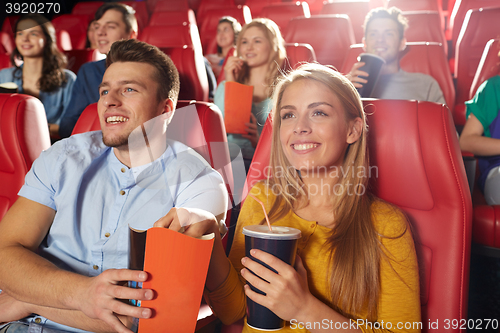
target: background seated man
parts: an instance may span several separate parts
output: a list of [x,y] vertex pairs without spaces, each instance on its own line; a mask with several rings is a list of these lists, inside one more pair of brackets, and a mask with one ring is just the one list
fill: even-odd
[[[404,32],[408,26],[407,20],[395,6],[390,8],[376,8],[370,11],[365,18],[364,29],[364,36],[363,41],[365,52],[377,55],[384,59],[386,63],[382,67],[379,77],[371,97],[382,99],[395,99],[429,101],[446,104],[443,94],[436,80],[430,76],[422,73],[409,73],[402,70],[399,63],[400,59],[400,52],[404,50],[406,43]],[[359,62],[354,64],[350,72],[347,76],[354,85],[359,88],[368,81],[359,76],[369,76],[366,72],[359,70],[365,63]]]
[[[179,76],[173,62],[156,47],[136,40],[114,42],[106,60],[107,68],[99,89],[98,113],[102,130],[80,134],[57,142],[35,161],[20,192],[20,197],[5,216],[0,225],[0,323],[9,322],[13,329],[20,328],[22,333],[52,329],[65,332],[104,331],[130,332],[132,317],[149,318],[152,310],[128,305],[120,300],[133,299],[144,300],[153,298],[153,291],[148,289],[134,289],[124,286],[123,281],[146,281],[146,272],[128,270],[129,226],[139,229],[149,229],[158,220],[171,229],[178,231],[185,225],[187,235],[198,236],[218,229],[218,223],[224,218],[227,206],[227,193],[221,176],[207,165],[204,159],[179,142],[163,139],[163,145],[157,145],[165,136],[166,124],[173,114],[179,90]],[[149,149],[138,149],[130,137],[148,127],[152,118],[160,135],[147,136]],[[134,157],[142,154],[152,158],[146,164]]]
[[[135,16],[135,11],[132,7],[119,3],[104,3],[96,12],[94,20],[90,29],[94,29],[95,39],[96,39],[98,51],[103,54],[108,54],[111,46],[115,41],[126,39],[136,38],[138,33],[138,25]],[[98,87],[102,80],[106,67],[106,59],[98,61],[90,62],[82,65],[78,72],[76,81],[73,87],[70,103],[66,106],[60,123],[59,134],[62,138],[69,137],[79,117],[85,108],[92,103],[96,103],[99,99]]]

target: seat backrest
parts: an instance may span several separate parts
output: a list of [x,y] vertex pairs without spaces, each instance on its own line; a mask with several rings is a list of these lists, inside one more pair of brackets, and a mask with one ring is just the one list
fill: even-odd
[[441,27],[441,18],[439,12],[435,11],[411,11],[402,13],[408,20],[409,26],[405,33],[405,37],[408,42],[437,42],[442,44],[444,48],[445,54],[448,54],[448,48],[445,36],[444,31]]
[[17,199],[17,194],[19,190],[24,183],[25,174],[29,171],[33,162],[39,155],[44,150],[50,147],[50,139],[45,111],[42,103],[36,98],[31,96],[20,94],[0,94],[0,182],[3,184],[0,187],[0,221],[10,207]]
[[12,15],[10,16],[6,16],[3,21],[1,31],[5,32],[10,36],[13,41],[14,39],[14,33],[13,29],[16,22],[20,17],[20,15]]
[[245,0],[247,1],[243,1],[243,3],[250,7],[251,12],[254,17],[261,17],[261,12],[263,8],[269,5],[276,3],[280,3],[283,1],[279,0]]
[[[201,0],[198,7],[197,12],[196,10],[197,21],[200,26],[201,27],[206,16],[206,12],[213,9],[233,8],[237,6],[234,1],[235,0]],[[221,15],[221,17],[223,16],[225,15]]]
[[295,68],[299,63],[306,62],[313,62],[317,61],[316,56],[314,50],[311,45],[302,43],[286,43],[285,45],[287,56],[287,67],[291,69]]
[[66,30],[60,30],[56,31],[56,41],[58,49],[62,52],[73,50],[71,38],[69,34]]
[[332,14],[328,15],[314,15],[309,18],[293,18],[289,23],[285,39],[289,43],[306,43],[311,45],[315,52],[318,62],[325,65],[334,65],[337,69],[341,67],[343,63],[350,46],[355,43],[355,39],[353,29],[349,17],[344,14]]
[[93,18],[98,8],[104,4],[104,2],[102,1],[84,1],[80,2],[77,2],[73,8],[71,13],[73,14],[82,15],[87,15]]
[[169,55],[178,70],[180,79],[180,88],[179,99],[204,101],[208,101],[209,87],[206,69],[202,53],[190,47],[173,47],[171,48],[161,48],[162,51]]
[[139,31],[140,31],[149,24],[149,15],[146,2],[144,1],[121,1],[120,3],[127,5],[131,7],[135,10],[135,16],[137,20],[138,24]]
[[1,45],[4,49],[5,53],[9,53],[8,54],[12,53],[15,48],[14,40],[12,38],[7,32],[1,31],[0,32],[0,43]]
[[7,68],[12,66],[10,59],[10,55],[5,53],[0,53],[0,70],[4,68]]
[[93,49],[84,49],[82,50],[72,50],[64,52],[67,58],[67,68],[77,74],[79,69],[84,63],[101,60],[105,58],[105,55],[100,53],[97,49],[91,50]]
[[[223,177],[229,193],[231,194],[234,186],[230,155],[228,150],[226,133],[222,114],[215,104],[204,102],[184,100],[179,100],[172,120],[167,128],[174,130],[175,133],[169,132],[169,136],[191,147],[207,160],[213,168],[217,170]],[[83,111],[74,128],[72,134],[84,133],[89,131],[100,130],[100,125],[97,110],[97,103],[93,103]],[[199,123],[194,119],[192,110],[182,108],[190,105],[195,105]],[[229,228],[230,219],[226,218],[226,223]],[[233,207],[230,201],[229,208]]]
[[139,36],[139,40],[143,41],[161,48],[165,48],[183,46],[197,48],[201,51],[201,44],[197,26],[192,24],[188,24],[186,25],[169,25],[168,27],[162,26],[149,26],[143,29]]
[[441,28],[444,32],[445,27],[444,22],[445,24],[443,9],[442,10],[441,0],[420,0],[416,1],[412,0],[387,0],[387,8],[394,6],[404,11],[438,11],[440,18]]
[[[400,65],[402,69],[408,72],[414,72],[423,73],[432,76],[438,83],[442,91],[448,107],[452,110],[455,104],[455,90],[451,74],[447,63],[447,59],[442,46],[440,43],[408,42],[400,60]],[[363,44],[352,45],[341,71],[343,73],[348,73],[351,69],[353,64],[357,62],[357,58],[363,51]]]
[[[248,6],[244,5],[240,5],[236,6],[209,9],[205,11],[202,21],[200,23],[200,36],[204,54],[213,54],[217,53],[217,47],[216,38],[218,22],[224,16],[230,16],[236,19],[242,26],[248,23],[252,20],[252,15]],[[200,14],[196,17],[200,18]]]
[[469,95],[469,99],[472,99],[476,93],[477,90],[482,83],[488,79],[496,75],[500,74],[500,61],[499,57],[500,45],[500,39],[499,38],[488,41],[484,50],[479,64],[472,83]]
[[281,31],[282,35],[285,35],[290,20],[295,17],[310,17],[310,13],[308,4],[306,1],[288,2],[273,4],[268,5],[262,8],[259,16],[264,18],[268,18],[275,22],[279,27]]
[[471,85],[484,49],[488,41],[499,36],[500,28],[500,1],[498,7],[484,8],[472,10],[467,12],[456,46],[454,75],[457,80],[457,104],[462,103],[468,99]]
[[148,0],[148,9],[151,3],[153,7],[150,8],[151,15],[155,12],[170,11],[176,11],[187,10],[189,9],[189,5],[187,0]]
[[149,21],[149,26],[162,26],[179,25],[183,25],[192,24],[197,25],[196,18],[194,12],[190,8],[186,10],[170,11],[158,11],[153,13]]
[[447,39],[450,40],[451,38],[451,47],[450,52],[454,53],[457,41],[466,15],[468,10],[473,9],[477,9],[485,7],[494,7],[499,6],[498,0],[456,0],[452,11],[450,17],[448,24],[447,35]]
[[371,9],[370,2],[366,1],[336,1],[334,2],[326,2],[321,10],[321,14],[344,14],[348,15],[350,19],[352,24],[355,37],[357,43],[361,43],[364,36],[364,31],[363,26],[365,18],[368,13]]
[[[454,318],[458,320],[467,318],[467,304],[471,233],[472,205],[466,177],[455,129],[450,112],[447,108],[435,103],[397,100],[374,100],[368,99],[363,102],[368,115],[369,133],[368,144],[372,174],[370,178],[370,185],[377,196],[396,205],[404,211],[409,219],[416,245],[420,271],[422,323],[443,322],[447,319]],[[263,178],[265,169],[269,164],[269,150],[271,139],[271,125],[268,120],[261,135],[247,179],[249,186]],[[422,332],[431,332],[429,325],[424,324]],[[460,326],[451,328],[450,332],[460,332]]]
[[64,14],[54,18],[51,21],[57,31],[60,30],[65,30],[70,34],[73,49],[84,49],[85,47],[87,35],[87,27],[90,21],[90,16],[85,14]]

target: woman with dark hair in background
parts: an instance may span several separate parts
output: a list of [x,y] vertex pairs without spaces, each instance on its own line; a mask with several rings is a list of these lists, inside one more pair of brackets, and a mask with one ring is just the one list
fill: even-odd
[[218,76],[221,70],[224,60],[228,54],[229,50],[235,46],[238,35],[241,30],[241,26],[239,22],[234,18],[229,16],[224,16],[218,22],[216,39],[217,43],[217,54],[210,54],[206,56],[210,63],[212,68],[215,75]]
[[[55,30],[52,24],[44,16],[37,14],[28,14],[21,17],[16,23],[14,28],[15,34],[15,48],[11,55],[11,61],[14,66],[0,71],[0,83],[13,82],[17,84],[19,93],[31,95],[40,99],[44,106],[52,137],[57,137],[59,122],[65,106],[69,103],[71,91],[76,75],[72,72],[65,69],[66,63],[66,57],[57,48]],[[16,63],[17,58],[23,62],[19,67]]]

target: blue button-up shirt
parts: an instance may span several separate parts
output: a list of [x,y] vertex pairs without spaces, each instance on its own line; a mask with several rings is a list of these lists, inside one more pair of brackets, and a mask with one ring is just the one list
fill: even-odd
[[[200,208],[218,215],[225,212],[227,208],[227,193],[221,176],[208,165],[204,159],[191,149],[179,142],[169,141],[167,148],[161,157],[149,164],[129,169],[118,160],[112,149],[102,144],[102,133],[98,131],[76,135],[56,143],[36,160],[26,177],[25,184],[20,190],[19,195],[47,206],[57,211],[54,220],[47,236],[39,248],[39,254],[61,268],[88,276],[95,276],[110,268],[128,268],[129,226],[141,230],[149,228],[173,207]],[[76,332],[82,332],[41,318],[37,322],[48,328],[60,329]],[[33,322],[36,317],[29,317],[28,321]]]

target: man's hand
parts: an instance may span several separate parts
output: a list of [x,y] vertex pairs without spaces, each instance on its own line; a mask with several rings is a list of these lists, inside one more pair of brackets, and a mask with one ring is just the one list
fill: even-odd
[[32,313],[28,308],[28,304],[17,300],[4,292],[0,292],[0,324],[13,321],[19,320],[28,316]]
[[153,297],[153,291],[149,289],[136,289],[123,286],[121,282],[131,281],[144,282],[147,278],[147,273],[140,271],[136,271],[125,269],[110,269],[93,278],[89,278],[86,287],[81,289],[81,293],[75,297],[81,303],[77,304],[79,310],[89,317],[102,320],[112,327],[117,332],[132,333],[129,329],[124,326],[116,315],[121,315],[139,318],[149,318],[152,314],[150,309],[129,305],[122,301],[131,299],[142,300],[151,300]]
[[178,232],[182,232],[186,235],[196,238],[203,236],[205,234],[219,231],[217,220],[213,214],[205,210],[192,208],[177,208],[173,207],[166,215],[155,222],[154,227],[164,227]]
[[366,72],[358,69],[365,65],[365,63],[363,62],[358,62],[353,65],[353,66],[351,70],[346,76],[353,84],[356,88],[360,88],[369,81],[360,77],[361,76],[367,77],[370,75]]

